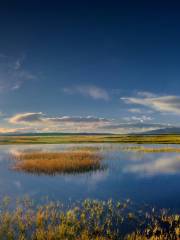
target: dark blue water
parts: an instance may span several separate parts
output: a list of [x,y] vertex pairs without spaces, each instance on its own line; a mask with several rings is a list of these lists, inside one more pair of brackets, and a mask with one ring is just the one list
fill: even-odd
[[[175,211],[180,211],[180,189],[179,185],[180,179],[180,154],[176,153],[159,153],[147,154],[132,152],[127,152],[120,150],[123,145],[115,144],[114,146],[106,144],[97,145],[102,147],[102,153],[104,157],[102,164],[106,166],[105,170],[101,170],[78,174],[75,175],[71,174],[51,176],[40,175],[40,176],[12,171],[10,168],[11,163],[10,156],[11,153],[16,153],[23,150],[29,150],[60,151],[72,148],[74,145],[37,145],[15,146],[0,146],[0,197],[9,196],[14,199],[26,195],[40,202],[44,197],[48,196],[48,199],[55,200],[59,200],[63,202],[78,200],[82,200],[86,198],[93,198],[105,200],[111,198],[115,200],[123,200],[129,198],[138,204],[145,203],[162,208],[169,208]],[[107,146],[111,146],[111,150],[105,150]]]

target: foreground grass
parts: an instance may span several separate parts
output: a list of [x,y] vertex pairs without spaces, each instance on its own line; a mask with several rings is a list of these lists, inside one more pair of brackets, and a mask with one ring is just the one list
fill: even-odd
[[54,135],[45,136],[41,135],[43,136],[0,136],[0,144],[51,144],[72,143],[128,143],[147,144],[180,144],[180,135],[66,135],[52,136]]
[[13,161],[12,169],[17,171],[21,171],[34,174],[46,174],[50,175],[72,173],[80,173],[102,169],[101,162],[100,164],[101,156],[98,154],[92,153],[88,151],[77,151],[75,152],[20,152],[19,154],[10,156],[16,161]]
[[0,239],[15,239],[25,240],[27,239],[38,240],[115,240],[123,239],[130,240],[146,239],[163,240],[171,240],[179,239],[180,235],[180,215],[171,215],[164,211],[160,211],[156,213],[153,209],[148,211],[143,209],[132,212],[132,207],[130,202],[128,201],[122,203],[109,201],[105,202],[104,201],[86,200],[81,203],[77,203],[65,209],[59,202],[55,203],[50,203],[43,205],[35,206],[28,199],[21,202],[18,202],[14,210],[10,209],[8,204],[9,200],[7,199],[1,203],[0,211]]

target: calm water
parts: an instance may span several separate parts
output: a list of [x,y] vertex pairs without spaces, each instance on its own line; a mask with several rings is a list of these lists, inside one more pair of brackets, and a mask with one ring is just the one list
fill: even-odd
[[[70,144],[68,145],[36,145],[14,146],[0,146],[0,197],[9,196],[13,198],[21,197],[27,195],[38,201],[42,200],[46,196],[52,200],[59,200],[64,202],[78,200],[82,200],[86,198],[107,199],[111,198],[119,200],[129,198],[138,203],[146,203],[160,207],[170,208],[176,211],[180,211],[180,190],[179,186],[180,178],[180,154],[176,153],[159,153],[147,154],[131,152],[125,152],[119,149],[123,146],[119,144],[110,145],[106,144],[98,144],[100,147],[111,146],[113,150],[109,151],[101,150],[104,157],[103,163],[107,167],[103,170],[75,175],[71,174],[51,176],[39,176],[12,171],[10,168],[11,163],[10,154],[25,150],[62,151],[73,147],[74,145]],[[82,144],[84,146],[88,146],[91,144]],[[75,146],[83,146],[76,144]]]

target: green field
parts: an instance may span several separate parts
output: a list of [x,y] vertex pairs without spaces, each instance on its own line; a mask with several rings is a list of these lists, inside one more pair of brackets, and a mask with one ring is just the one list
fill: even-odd
[[53,144],[74,143],[127,143],[148,144],[180,144],[180,135],[84,135],[67,134],[63,135],[30,135],[24,136],[26,135],[20,136],[0,136],[0,144],[4,145],[9,144]]

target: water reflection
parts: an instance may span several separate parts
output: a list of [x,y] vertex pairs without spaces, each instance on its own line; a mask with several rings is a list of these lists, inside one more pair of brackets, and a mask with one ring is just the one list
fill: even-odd
[[156,157],[158,156],[154,155],[153,158],[148,158],[145,156],[143,156],[147,159],[145,161],[141,161],[129,164],[128,165],[124,167],[124,172],[130,173],[139,174],[142,176],[153,176],[161,174],[179,174],[180,172],[180,156],[174,155],[176,156],[168,156],[170,157],[165,156],[161,157]]
[[[164,207],[171,207],[179,209],[180,195],[180,189],[177,184],[180,180],[180,154],[171,152],[161,152],[149,153],[125,151],[121,149],[126,146],[121,144],[71,144],[65,145],[24,145],[0,146],[0,198],[7,195],[13,198],[20,197],[27,195],[38,201],[45,196],[53,200],[60,200],[66,203],[68,199],[77,200],[82,200],[88,198],[106,200],[110,198],[117,200],[131,198],[133,201],[151,203]],[[103,159],[100,160],[100,168],[75,174],[73,172],[63,173],[52,176],[46,174],[40,175],[27,174],[26,172],[12,171],[10,168],[12,163],[11,154],[18,157],[21,152],[31,153],[32,152],[59,152],[64,153],[79,148],[84,148],[95,155],[96,153],[93,149],[97,149]],[[107,168],[102,168],[102,166],[107,166]]]

